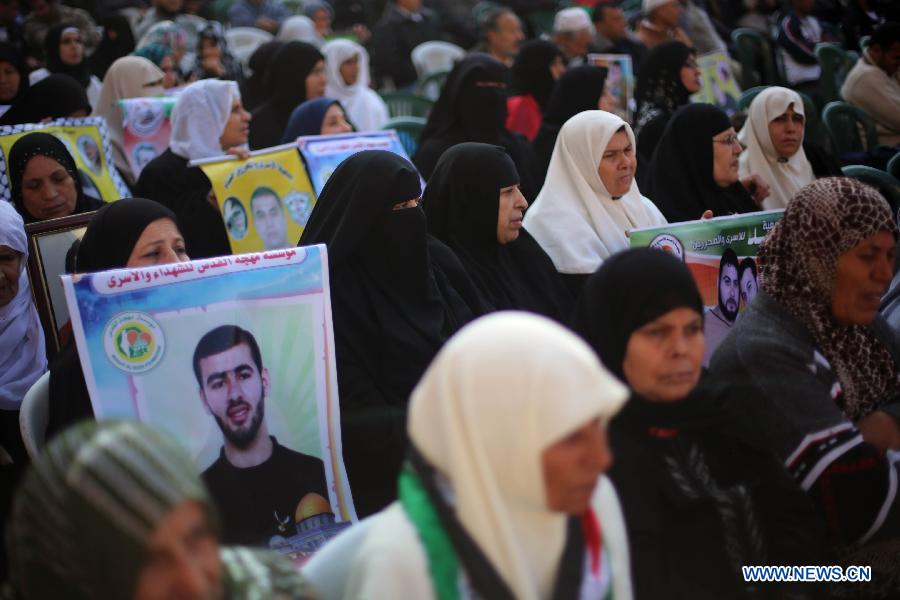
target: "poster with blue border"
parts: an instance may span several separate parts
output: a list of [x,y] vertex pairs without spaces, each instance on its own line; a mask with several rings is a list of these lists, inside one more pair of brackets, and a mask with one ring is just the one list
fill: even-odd
[[306,165],[308,174],[318,198],[328,179],[340,163],[352,155],[365,150],[383,150],[392,152],[410,160],[395,131],[377,131],[379,132],[353,133],[318,136],[303,136],[297,139],[297,145]]
[[220,507],[226,542],[271,547],[301,563],[329,538],[357,519],[341,452],[340,422],[326,250],[324,245],[62,277],[76,342],[96,418],[136,419],[161,428],[185,445]]

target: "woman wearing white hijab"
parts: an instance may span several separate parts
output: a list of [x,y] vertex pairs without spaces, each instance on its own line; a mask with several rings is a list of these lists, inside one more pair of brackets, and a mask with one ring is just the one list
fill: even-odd
[[106,72],[98,100],[94,108],[93,116],[100,116],[105,119],[113,152],[113,158],[117,170],[126,180],[131,187],[136,181],[124,151],[123,114],[118,102],[120,100],[142,97],[162,96],[165,92],[163,81],[166,74],[146,58],[135,56],[126,56],[116,60]]
[[191,84],[180,93],[172,112],[170,147],[145,166],[134,188],[135,195],[156,201],[170,208],[178,217],[187,245],[188,254],[193,258],[206,258],[231,253],[221,212],[207,200],[211,190],[211,183],[199,167],[188,167],[189,161],[220,156],[229,153],[245,157],[251,116],[242,106],[239,89],[236,82],[213,79],[205,79]]
[[765,89],[754,98],[749,108],[747,121],[737,136],[746,149],[739,157],[739,177],[744,178],[755,172],[770,186],[770,194],[761,204],[767,210],[785,208],[796,193],[815,179],[813,168],[803,149],[805,117],[803,101],[795,91],[782,87],[773,86]]
[[604,426],[623,404],[628,394],[579,338],[546,318],[523,313],[501,312],[475,321],[451,339],[434,360],[411,396],[407,429],[412,446],[409,463],[399,478],[399,500],[374,517],[349,572],[346,596],[356,598],[491,598],[528,600],[556,597],[631,599],[630,567],[624,525],[615,490],[602,474],[611,461]]
[[370,131],[379,130],[390,118],[388,108],[379,95],[370,88],[369,69],[369,57],[367,51],[360,45],[349,40],[341,39],[331,41],[324,45],[321,50],[326,60],[326,73],[327,79],[326,96],[340,101],[347,112],[349,119],[359,131]]
[[18,412],[22,399],[30,387],[47,369],[44,335],[40,321],[32,300],[26,269],[28,250],[23,220],[11,203],[0,201],[0,444],[12,454],[15,459],[23,458],[24,450],[18,432]]
[[666,224],[665,218],[651,201],[642,196],[634,179],[636,165],[635,139],[630,125],[614,114],[597,110],[582,112],[571,118],[561,128],[554,147],[545,183],[533,205],[525,215],[523,225],[550,256],[557,270],[567,276],[572,289],[577,292],[588,275],[592,274],[606,258],[629,247],[626,232],[632,229]]

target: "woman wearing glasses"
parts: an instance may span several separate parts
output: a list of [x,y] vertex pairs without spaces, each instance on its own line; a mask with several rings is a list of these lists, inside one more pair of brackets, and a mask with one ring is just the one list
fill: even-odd
[[650,166],[648,195],[670,223],[699,219],[709,210],[713,216],[760,211],[760,204],[768,195],[768,185],[754,173],[740,180],[739,173],[739,156],[743,149],[727,115],[717,107],[707,104],[689,104],[679,109],[669,122],[654,153]]

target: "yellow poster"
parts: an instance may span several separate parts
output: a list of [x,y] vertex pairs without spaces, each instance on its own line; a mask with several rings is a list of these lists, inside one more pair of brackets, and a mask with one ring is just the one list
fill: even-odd
[[[60,119],[42,124],[25,124],[0,127],[0,152],[2,152],[2,173],[7,176],[8,156],[13,145],[20,138],[30,133],[41,132],[50,134],[62,141],[75,161],[83,190],[86,195],[107,201],[114,201],[130,195],[127,187],[113,164],[105,121],[102,117]],[[4,199],[11,200],[11,192],[8,185],[4,185],[1,193]]]
[[315,198],[309,178],[295,145],[291,144],[252,153],[248,160],[226,159],[199,165],[210,180],[226,226],[232,251],[236,254],[273,250],[296,246],[314,205]]
[[696,61],[701,72],[702,84],[702,89],[691,97],[692,102],[715,104],[730,116],[736,111],[741,91],[733,74],[729,57],[724,51],[720,51],[701,55]]

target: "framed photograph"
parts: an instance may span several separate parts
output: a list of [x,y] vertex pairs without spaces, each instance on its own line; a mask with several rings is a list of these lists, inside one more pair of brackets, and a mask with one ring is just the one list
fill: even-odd
[[75,241],[81,239],[94,213],[90,212],[30,224],[26,226],[29,247],[28,272],[32,293],[45,334],[48,359],[52,358],[67,342],[71,335],[71,325],[63,287],[60,276],[66,274],[66,262],[67,256]]

